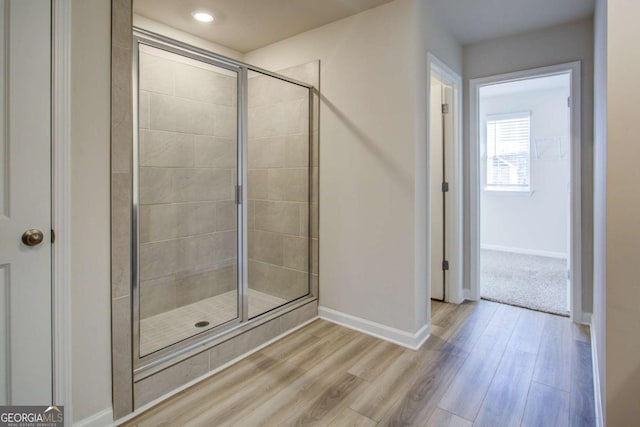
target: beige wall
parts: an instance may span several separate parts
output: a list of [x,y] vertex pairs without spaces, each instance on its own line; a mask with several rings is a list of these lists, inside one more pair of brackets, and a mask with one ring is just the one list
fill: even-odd
[[[581,119],[582,157],[582,242],[583,246],[582,261],[582,312],[591,312],[592,308],[593,283],[592,274],[593,256],[592,251],[593,239],[593,57],[593,21],[589,19],[520,35],[498,39],[464,47],[465,99],[469,99],[468,88],[468,80],[476,78],[581,60],[581,77],[582,115]],[[465,138],[469,138],[469,112],[467,103],[465,107]],[[464,154],[465,163],[464,170],[469,170],[468,149]],[[468,235],[469,221],[465,221],[465,234]],[[470,188],[468,175],[465,179],[465,188]],[[465,256],[467,266],[470,255],[467,248]],[[469,284],[468,271],[465,275],[465,286]],[[465,200],[469,199],[468,190],[465,194]]]
[[636,54],[640,31],[637,20],[640,15],[640,3],[634,0],[609,0],[607,15],[607,124],[606,227],[606,404],[607,426],[623,426],[637,424],[640,414],[638,399],[640,395],[640,287],[640,264],[637,259],[640,252],[640,228],[637,223],[640,216],[640,169],[637,164],[640,157],[640,123],[638,116],[640,57]]
[[[427,292],[426,223],[424,214],[416,221],[416,213],[426,212],[426,198],[426,87],[426,50],[433,45],[440,47],[445,59],[454,58],[455,66],[460,67],[462,57],[454,42],[438,43],[431,35],[435,28],[418,31],[418,25],[429,25],[422,1],[398,0],[245,54],[246,62],[276,70],[318,59],[321,64],[320,149],[320,237],[320,300],[322,306],[394,328],[414,333],[427,322]],[[422,175],[417,178],[418,166]]]
[[72,4],[71,65],[72,78],[71,99],[72,118],[71,127],[71,235],[71,257],[72,362],[73,420],[80,420],[111,407],[110,287],[110,175],[109,171],[110,139],[110,0],[74,0]]

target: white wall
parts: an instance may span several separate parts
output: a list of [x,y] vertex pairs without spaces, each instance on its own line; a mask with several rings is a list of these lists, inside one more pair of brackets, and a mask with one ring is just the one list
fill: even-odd
[[[475,78],[482,77],[580,60],[582,65],[581,81],[582,91],[582,121],[582,241],[583,245],[582,262],[583,299],[582,306],[584,312],[591,312],[593,291],[592,284],[592,258],[593,172],[593,20],[587,19],[534,32],[484,42],[464,47],[465,99],[468,99],[468,80]],[[465,138],[469,138],[469,107],[465,104]],[[469,170],[468,149],[464,154],[464,170]],[[467,247],[465,254],[465,265],[468,265],[470,255]],[[469,233],[469,221],[465,219],[465,235]],[[469,188],[469,177],[465,176],[465,189]],[[468,272],[464,280],[466,288],[469,283]],[[465,200],[469,200],[468,190],[464,195]]]
[[71,255],[72,362],[73,420],[80,420],[111,407],[110,274],[110,56],[111,49],[110,32],[111,9],[109,0],[72,0],[71,77],[72,81],[71,104],[72,113],[71,130],[71,235]]
[[[638,117],[640,57],[637,53],[637,44],[640,39],[640,27],[637,20],[640,15],[640,3],[635,0],[609,0],[607,14],[607,93],[606,182],[606,402],[607,425],[612,426],[636,425],[640,416],[640,408],[638,404],[640,393],[640,265],[638,259],[640,252],[640,228],[637,223],[640,216],[640,168],[637,163],[640,158],[640,121]],[[599,104],[599,119],[602,111]]]
[[[420,30],[423,2],[412,0],[398,0],[245,54],[245,62],[275,70],[319,59],[321,63],[320,152],[320,306],[412,333],[427,323],[427,292],[426,221],[415,216],[426,211],[426,49],[436,42]],[[460,50],[449,52],[448,46],[456,44],[448,41],[437,46],[446,58],[456,58],[454,66],[461,66]],[[440,41],[448,36],[440,35]]]
[[[569,95],[569,79],[567,76],[566,87],[549,90],[524,92],[488,97],[480,97],[479,112],[482,139],[484,142],[487,116],[506,113],[530,111],[531,136],[530,193],[491,191],[481,190],[481,246],[510,248],[524,252],[537,253],[547,253],[551,256],[568,255],[568,230],[570,186],[569,123],[569,110],[567,106],[567,99]],[[486,174],[486,155],[482,157],[481,174]],[[537,156],[535,150],[536,142],[538,149]]]
[[607,0],[597,0],[594,21],[594,62],[595,66],[594,73],[594,246],[594,254],[593,273],[594,279],[593,314],[591,326],[593,339],[592,345],[595,349],[595,358],[593,362],[597,368],[597,379],[596,383],[600,389],[596,391],[597,407],[602,408],[602,416],[606,419],[606,398],[605,394],[606,378],[606,291],[606,234],[607,220],[606,216],[607,190],[607,42]]

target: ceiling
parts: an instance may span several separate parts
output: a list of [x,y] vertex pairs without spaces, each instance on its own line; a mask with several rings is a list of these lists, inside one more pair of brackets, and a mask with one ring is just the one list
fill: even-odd
[[595,0],[429,0],[438,16],[450,29],[459,42],[464,45],[516,34],[528,32],[593,16]]
[[[386,3],[393,0],[134,0],[134,12],[151,19],[244,53],[273,43]],[[203,9],[215,14],[215,22],[211,24],[197,23],[191,16],[191,11]]]
[[[134,12],[138,14],[243,53],[248,52],[312,29],[386,3],[393,0],[134,0]],[[450,29],[459,42],[463,45],[535,30],[588,17],[593,14],[595,0],[416,0],[429,2],[438,18]],[[197,23],[190,15],[195,10],[212,11],[216,18],[214,24]]]
[[499,83],[481,87],[480,90],[480,96],[481,98],[524,93],[531,92],[538,92],[548,90],[563,90],[568,94],[570,91],[570,84],[571,80],[569,72],[563,74],[533,78],[503,83]]

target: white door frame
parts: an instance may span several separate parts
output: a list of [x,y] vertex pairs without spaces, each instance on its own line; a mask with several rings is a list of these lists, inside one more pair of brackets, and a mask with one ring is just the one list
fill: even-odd
[[473,300],[480,299],[479,269],[480,263],[480,186],[479,167],[480,155],[479,148],[479,88],[488,85],[567,73],[571,75],[571,146],[570,153],[571,181],[570,190],[571,194],[570,213],[570,253],[569,260],[570,282],[570,314],[573,321],[579,323],[585,323],[582,311],[582,280],[581,269],[582,263],[581,194],[581,61],[566,63],[469,80],[470,107],[469,105],[470,135],[469,141],[470,157],[469,169],[470,177],[470,190],[469,211],[470,225],[469,234],[470,256],[470,291],[466,298]]
[[[453,117],[454,128],[453,143],[448,147],[445,153],[445,167],[449,188],[446,213],[446,225],[445,236],[447,249],[445,256],[449,262],[450,267],[445,285],[445,301],[458,304],[464,300],[463,289],[463,273],[462,264],[463,260],[462,247],[463,232],[462,197],[462,155],[463,151],[462,142],[462,80],[460,76],[431,52],[427,52],[427,103],[428,107],[427,122],[428,147],[427,154],[427,164],[430,165],[431,129],[430,109],[431,91],[431,78],[435,77],[442,82],[452,87],[453,94],[452,98],[453,104],[449,110]],[[427,200],[428,230],[431,231],[431,183],[427,182],[428,193]],[[429,239],[426,264],[430,265],[431,255],[431,240]],[[431,277],[430,272],[427,276],[428,288],[428,295],[431,296]]]
[[71,123],[71,0],[53,0],[52,5],[52,160],[52,226],[56,235],[55,242],[52,246],[52,273],[53,371],[53,405],[65,405],[65,425],[72,425],[71,354],[71,254],[70,246],[71,230],[71,135],[70,131]]

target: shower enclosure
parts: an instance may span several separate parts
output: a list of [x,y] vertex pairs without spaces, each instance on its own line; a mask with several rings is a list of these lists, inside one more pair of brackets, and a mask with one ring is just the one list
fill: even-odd
[[310,291],[311,138],[312,87],[307,84],[138,29],[134,34],[133,62],[134,102],[132,244],[133,328],[134,368],[146,367],[216,339],[311,296]]

